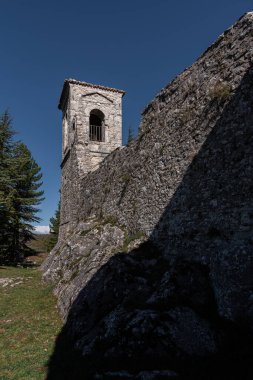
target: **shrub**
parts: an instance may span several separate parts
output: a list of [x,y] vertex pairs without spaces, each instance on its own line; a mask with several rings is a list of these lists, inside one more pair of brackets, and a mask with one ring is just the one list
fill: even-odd
[[232,91],[231,85],[227,82],[217,82],[211,89],[210,87],[209,95],[214,99],[225,101],[231,97]]

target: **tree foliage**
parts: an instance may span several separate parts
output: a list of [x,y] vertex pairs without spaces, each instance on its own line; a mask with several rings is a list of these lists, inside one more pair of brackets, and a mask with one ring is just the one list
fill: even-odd
[[6,111],[4,114],[0,116],[0,241],[1,253],[5,252],[8,247],[9,239],[8,228],[9,230],[8,211],[9,195],[14,184],[14,179],[11,174],[12,166],[12,152],[13,146],[12,139],[15,132],[13,130],[11,126],[11,121],[10,117]]
[[50,226],[49,224],[50,230],[50,235],[49,240],[47,246],[47,250],[50,251],[53,249],[56,244],[58,240],[59,231],[60,223],[60,203],[59,201],[57,209],[55,212],[55,213],[54,217],[50,218]]
[[128,129],[128,137],[127,144],[128,146],[130,142],[134,140],[134,137],[133,130],[130,126]]
[[22,261],[26,248],[26,243],[33,238],[34,226],[31,224],[40,220],[36,215],[39,210],[37,207],[43,199],[43,191],[38,190],[42,184],[41,180],[42,176],[40,169],[25,144],[19,141],[13,143],[13,137],[15,132],[12,128],[11,118],[6,111],[0,118],[0,253],[1,257],[7,257],[9,261]]

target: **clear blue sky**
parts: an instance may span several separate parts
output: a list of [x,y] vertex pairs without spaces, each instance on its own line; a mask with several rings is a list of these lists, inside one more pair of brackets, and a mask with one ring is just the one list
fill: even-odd
[[123,134],[125,143],[129,126],[137,131],[140,120],[140,114],[144,107],[174,76],[193,63],[200,54],[227,28],[246,12],[253,10],[252,1],[246,0],[74,0],[0,0],[1,19],[0,24],[0,113],[8,108],[13,118],[13,126],[19,133],[18,138],[26,143],[43,172],[45,200],[41,206],[42,225],[47,225],[56,208],[59,196],[60,178],[61,136],[61,115],[57,106],[64,79],[69,78],[122,89],[126,91],[123,104]]

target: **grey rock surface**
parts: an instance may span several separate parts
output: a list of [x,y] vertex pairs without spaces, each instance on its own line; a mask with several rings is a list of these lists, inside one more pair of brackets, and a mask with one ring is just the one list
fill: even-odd
[[[66,323],[58,339],[50,365],[48,379],[55,379],[57,372],[63,371],[66,378],[102,378],[133,378],[154,379],[171,378],[250,379],[253,373],[250,363],[252,359],[253,295],[253,235],[253,35],[253,13],[248,13],[222,35],[200,58],[160,92],[144,111],[138,139],[126,147],[115,150],[102,163],[99,169],[71,183],[77,189],[69,188],[69,196],[62,199],[71,210],[71,220],[62,225],[59,242],[43,266],[45,280],[55,280],[59,307]],[[70,178],[78,178],[75,163],[75,146],[73,146],[65,166]],[[75,359],[76,368],[58,363],[60,355],[66,355]],[[217,364],[221,368],[217,375]]]

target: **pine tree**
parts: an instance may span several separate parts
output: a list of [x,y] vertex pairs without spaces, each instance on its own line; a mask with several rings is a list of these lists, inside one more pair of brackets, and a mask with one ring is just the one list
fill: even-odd
[[59,231],[60,223],[60,201],[58,204],[58,207],[56,211],[54,217],[50,218],[50,226],[49,224],[50,230],[50,237],[47,246],[48,251],[51,251],[54,247],[56,244],[58,240]]
[[26,247],[26,243],[33,238],[34,226],[30,223],[39,222],[40,218],[36,215],[39,210],[36,206],[39,205],[44,198],[42,197],[44,192],[38,190],[42,184],[41,180],[42,176],[40,168],[35,161],[30,152],[24,143],[18,141],[13,150],[13,160],[14,162],[13,173],[15,173],[15,181],[9,204],[9,216],[11,225],[12,235],[11,250],[13,257],[19,260],[22,260]]
[[11,153],[13,148],[13,144],[12,139],[15,133],[11,126],[11,119],[8,113],[6,111],[0,118],[0,203],[0,208],[4,207],[5,202],[5,195],[9,188],[11,182],[11,178],[10,171],[12,157]]
[[13,143],[12,139],[15,133],[15,132],[12,128],[10,115],[6,112],[0,116],[0,242],[1,254],[5,254],[8,249],[10,244],[9,225],[9,216],[8,207],[12,191],[14,184],[14,177],[12,174],[12,168],[13,158],[12,153],[13,147]]
[[127,144],[128,146],[130,142],[134,140],[134,138],[133,131],[131,127],[129,127],[128,130],[128,139]]
[[43,200],[43,191],[37,191],[42,184],[41,177],[40,168],[35,161],[27,147],[21,142],[13,143],[13,139],[14,132],[11,126],[11,120],[7,112],[0,119],[0,251],[1,255],[8,256],[9,261],[22,261],[26,248],[26,243],[33,238],[34,226],[31,224],[40,220],[36,215],[39,210],[36,206]]

